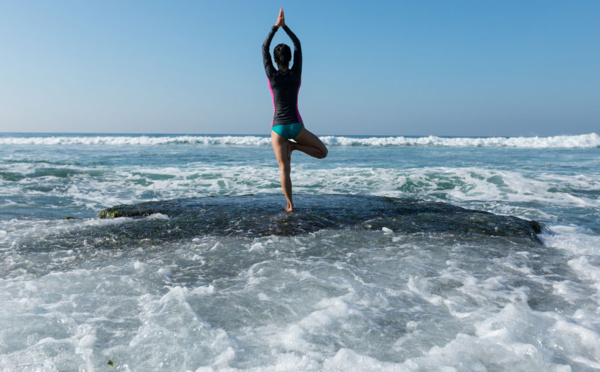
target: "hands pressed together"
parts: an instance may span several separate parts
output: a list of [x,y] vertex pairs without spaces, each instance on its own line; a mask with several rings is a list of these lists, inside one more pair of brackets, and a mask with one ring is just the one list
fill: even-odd
[[280,9],[277,21],[276,20],[275,26],[280,27],[286,26],[285,25],[285,21],[283,9]]

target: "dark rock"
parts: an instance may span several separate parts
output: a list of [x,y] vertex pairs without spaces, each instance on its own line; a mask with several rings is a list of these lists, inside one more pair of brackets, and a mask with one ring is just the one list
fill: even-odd
[[281,195],[246,196],[190,198],[116,206],[100,212],[99,218],[131,217],[136,218],[149,216],[159,213],[169,218],[148,219],[126,226],[112,227],[121,238],[171,240],[206,235],[252,237],[270,235],[281,235],[286,236],[309,233],[324,229],[340,229],[347,228],[373,230],[380,230],[385,227],[402,234],[421,233],[447,233],[467,235],[479,235],[521,238],[541,244],[537,234],[541,233],[543,227],[539,222],[526,220],[511,216],[501,216],[486,212],[471,210],[443,203],[372,196],[346,195],[294,195],[294,203],[298,206],[294,212],[288,214],[282,208],[285,201]]

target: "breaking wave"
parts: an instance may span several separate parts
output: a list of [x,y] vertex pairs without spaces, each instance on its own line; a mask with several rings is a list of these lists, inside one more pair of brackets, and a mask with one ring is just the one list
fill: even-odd
[[[388,137],[346,136],[320,136],[324,143],[329,146],[423,146],[456,147],[498,147],[521,148],[600,148],[600,136],[594,132],[589,134],[542,137],[448,137],[429,136],[417,137],[393,136]],[[109,146],[132,145],[150,146],[159,145],[211,145],[234,146],[269,146],[271,141],[268,136],[197,135],[92,135],[70,134],[61,135],[35,134],[5,134],[0,137],[0,145],[104,145]]]

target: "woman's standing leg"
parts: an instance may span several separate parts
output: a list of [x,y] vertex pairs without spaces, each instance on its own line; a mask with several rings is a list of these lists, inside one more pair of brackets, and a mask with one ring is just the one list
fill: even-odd
[[293,211],[292,190],[292,184],[290,175],[291,169],[291,161],[292,143],[283,137],[273,131],[271,133],[272,145],[279,165],[280,173],[280,181],[287,203],[285,210],[289,212]]

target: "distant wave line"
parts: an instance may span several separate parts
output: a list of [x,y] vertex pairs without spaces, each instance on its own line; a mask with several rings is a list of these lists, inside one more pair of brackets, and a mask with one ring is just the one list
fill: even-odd
[[[600,148],[600,136],[594,132],[589,134],[540,137],[444,137],[433,136],[413,137],[397,136],[375,137],[321,136],[322,141],[329,146],[421,146],[444,147],[498,147],[521,148]],[[165,145],[214,145],[237,146],[268,146],[271,142],[270,137],[260,136],[213,136],[191,135],[166,135],[154,136],[142,135],[92,136],[70,135],[58,136],[34,136],[21,135],[15,136],[5,135],[0,137],[0,145],[100,145],[113,146],[136,145],[144,146]]]

